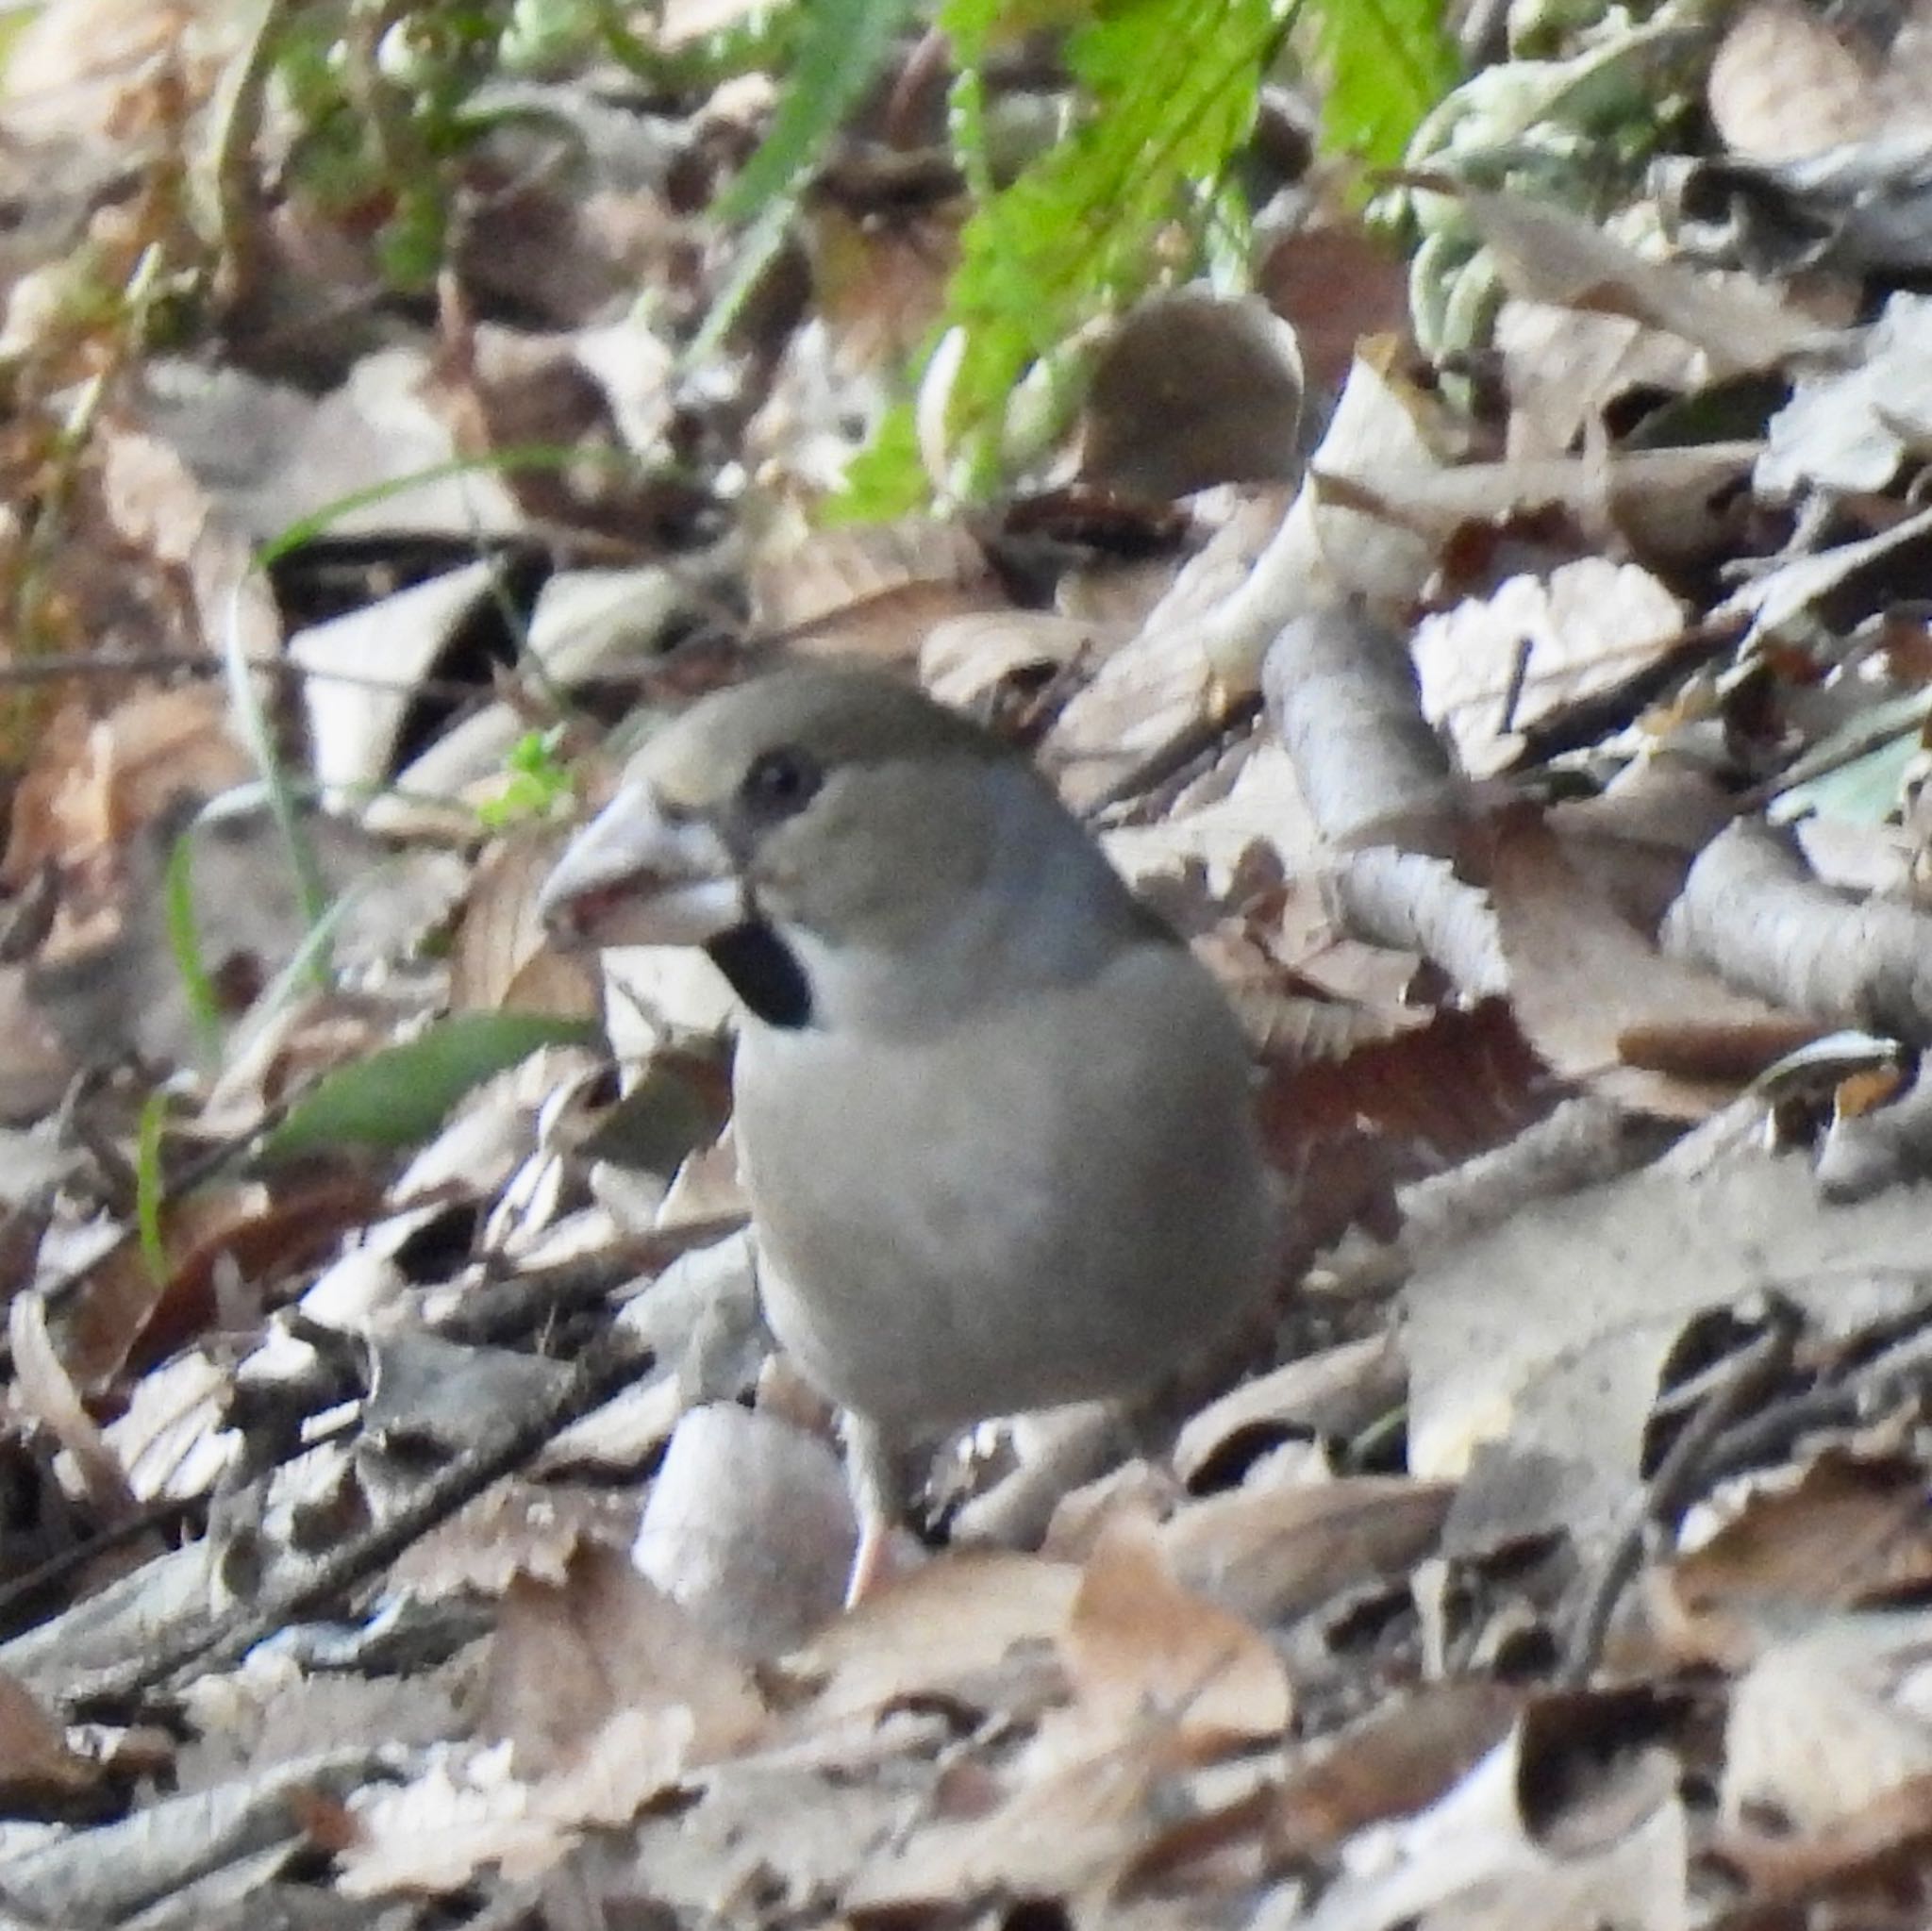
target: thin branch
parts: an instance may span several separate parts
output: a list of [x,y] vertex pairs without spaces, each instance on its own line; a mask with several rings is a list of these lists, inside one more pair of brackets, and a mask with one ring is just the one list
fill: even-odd
[[568,1378],[533,1410],[475,1454],[459,1457],[428,1480],[393,1514],[315,1562],[306,1564],[272,1587],[263,1596],[125,1665],[97,1672],[67,1690],[61,1700],[71,1718],[118,1707],[159,1685],[177,1690],[196,1674],[238,1663],[254,1646],[376,1573],[420,1538],[524,1462],[578,1418],[611,1399],[653,1363],[654,1356],[626,1340],[588,1349]]
[[[24,661],[0,664],[0,688],[31,685],[92,675],[144,674],[179,674],[197,677],[219,676],[225,668],[220,661],[200,652],[182,650],[125,651],[102,650],[89,652],[37,655]],[[453,680],[391,679],[351,672],[306,668],[284,659],[247,658],[249,670],[293,678],[309,678],[405,694],[437,695],[456,700],[477,695],[478,685]]]
[[1790,1370],[1802,1320],[1790,1302],[1772,1297],[1766,1332],[1732,1357],[1708,1399],[1679,1434],[1654,1477],[1636,1515],[1605,1558],[1574,1629],[1557,1681],[1566,1687],[1582,1687],[1596,1667],[1614,1610],[1624,1590],[1637,1572],[1647,1537],[1655,1531],[1674,1529],[1695,1496],[1707,1488],[1711,1460],[1723,1438],[1748,1407]]

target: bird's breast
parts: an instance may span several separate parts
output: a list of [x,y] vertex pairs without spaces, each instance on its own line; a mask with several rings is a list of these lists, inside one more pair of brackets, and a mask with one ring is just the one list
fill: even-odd
[[[1265,1276],[1273,1218],[1248,1112],[1244,1052],[1217,994],[1184,954],[1151,951],[1147,973],[1127,970],[1125,990],[1087,987],[1030,998],[1015,1010],[911,1040],[747,1027],[737,1065],[737,1129],[754,1210],[768,1313],[780,1339],[828,1394],[905,1437],[937,1433],[980,1417],[1131,1390],[1159,1376],[1217,1333]],[[1159,997],[1140,996],[1150,974]]]

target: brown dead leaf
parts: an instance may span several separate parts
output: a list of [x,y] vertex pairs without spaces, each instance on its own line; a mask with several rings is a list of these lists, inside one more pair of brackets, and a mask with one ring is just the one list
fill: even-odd
[[1208,599],[1236,597],[1281,519],[1277,491],[1260,491],[1184,570],[1136,635],[1115,649],[1093,678],[1076,691],[1056,722],[1041,750],[1070,805],[1085,810],[1170,753],[1175,744],[1199,741],[1226,693],[1216,691],[1213,666],[1200,649],[1183,645],[1177,634],[1176,599],[1201,615]]
[[1356,215],[1335,211],[1318,225],[1303,225],[1270,247],[1257,272],[1256,286],[1271,307],[1294,325],[1303,349],[1312,394],[1333,394],[1344,380],[1358,341],[1384,334],[1400,332],[1407,326],[1407,276],[1400,254],[1385,235],[1371,233]]
[[1083,409],[1081,477],[1086,484],[1158,500],[1185,496],[1216,484],[1291,480],[1300,471],[1299,427],[1304,393],[1300,349],[1292,328],[1255,296],[1227,300],[1188,288],[1138,303],[1115,328],[1095,359]]
[[58,0],[36,9],[21,25],[8,47],[6,93],[10,138],[113,134],[131,96],[164,65],[209,85],[214,75],[213,59],[231,30],[221,8],[187,4],[152,5],[148,0]]
[[1188,1484],[1241,1438],[1252,1432],[1264,1437],[1304,1431],[1346,1438],[1400,1406],[1406,1390],[1406,1367],[1394,1335],[1374,1336],[1305,1357],[1245,1382],[1191,1417],[1181,1429],[1173,1455],[1175,1475]]
[[233,1467],[242,1448],[240,1434],[224,1428],[235,1389],[229,1367],[198,1349],[186,1351],[147,1372],[130,1386],[125,1408],[105,1430],[106,1438],[126,1473],[129,1489],[143,1503],[162,1497],[187,1499],[208,1494]]
[[390,1571],[393,1580],[433,1600],[470,1592],[500,1597],[519,1574],[557,1587],[566,1585],[571,1559],[585,1547],[622,1551],[628,1546],[637,1527],[638,1507],[635,1496],[553,1481],[539,1484],[511,1479],[497,1484],[407,1549]]
[[224,504],[213,497],[172,446],[142,432],[116,427],[104,433],[102,447],[102,503],[119,536],[186,587],[194,621],[194,642],[211,655],[226,649],[251,663],[274,663],[283,639],[279,614],[265,574],[256,570],[247,533]]
[[[1774,1157],[1745,1143],[1692,1172],[1667,1160],[1557,1198],[1524,1204],[1498,1224],[1420,1260],[1404,1291],[1405,1344],[1411,1363],[1410,1466],[1435,1473],[1465,1471],[1475,1443],[1506,1440],[1571,1471],[1586,1490],[1557,1520],[1569,1534],[1614,1532],[1614,1511],[1633,1499],[1640,1477],[1647,1417],[1688,1320],[1763,1289],[1768,1277],[1834,1331],[1897,1305],[1922,1245],[1926,1190],[1902,1187],[1874,1201],[1824,1214],[1804,1160]],[[1610,1518],[1586,1522],[1577,1511],[1585,1500],[1609,1506]]]
[[1108,639],[1108,653],[1137,633],[1174,582],[1174,564],[1165,557],[1118,558],[1103,556],[1076,564],[1061,575],[1057,600],[1058,608],[1068,618],[1098,626]]
[[1851,1608],[1908,1597],[1932,1583],[1932,1524],[1925,1520],[1924,1473],[1908,1460],[1867,1460],[1836,1450],[1824,1453],[1792,1483],[1757,1488],[1737,1514],[1699,1547],[1646,1573],[1645,1592],[1653,1624],[1677,1657],[1738,1666],[1758,1652],[1768,1616]]
[[1631,391],[1683,392],[1702,387],[1703,359],[1683,339],[1657,331],[1626,317],[1594,315],[1545,303],[1512,299],[1505,301],[1495,323],[1495,341],[1511,404],[1508,453],[1512,458],[1562,457],[1590,430],[1600,431],[1609,406]]
[[1469,1010],[1444,1009],[1422,1028],[1360,1045],[1337,1063],[1289,1060],[1269,1067],[1258,1103],[1263,1133],[1273,1161],[1300,1184],[1307,1236],[1319,1245],[1336,1238],[1357,1217],[1392,1214],[1392,1188],[1505,1142],[1553,1106],[1559,1092],[1502,999],[1488,999]]
[[78,1383],[91,1390],[104,1390],[122,1372],[160,1360],[201,1335],[217,1315],[217,1275],[226,1269],[241,1285],[291,1276],[333,1250],[346,1230],[365,1225],[381,1194],[368,1174],[319,1170],[287,1178],[272,1188],[259,1183],[219,1186],[164,1201],[159,1217],[166,1273],[158,1280],[145,1255],[130,1242],[118,1247],[94,1267],[63,1309],[63,1350]]
[[980,547],[964,529],[956,524],[908,519],[888,525],[830,528],[762,558],[752,571],[753,606],[759,627],[813,655],[856,655],[889,664],[915,662],[924,636],[943,619],[1003,608],[1008,600],[998,592]]
[[1556,517],[1572,527],[1626,546],[1640,561],[1664,567],[1708,559],[1721,552],[1727,533],[1734,542],[1740,486],[1762,453],[1762,442],[1740,441],[1668,449],[1624,449],[1560,458],[1516,457],[1505,461],[1426,469],[1392,466],[1348,481],[1352,499],[1444,544],[1473,525],[1499,528],[1518,519]]
[[1915,1777],[1875,1797],[1856,1811],[1805,1834],[1733,1827],[1717,1833],[1710,1854],[1746,1881],[1750,1910],[1790,1914],[1808,1906],[1837,1914],[1841,1923],[1923,1923],[1932,1908],[1927,1872],[1932,1863],[1932,1777]]
[[1258,1624],[1270,1625],[1307,1611],[1353,1589],[1401,1574],[1433,1551],[1455,1492],[1453,1485],[1377,1476],[1342,1479],[1308,1487],[1244,1490],[1197,1502],[1180,1510],[1161,1530],[1161,1548],[1183,1585]]
[[788,1661],[791,1672],[820,1686],[810,1711],[819,1722],[922,1693],[940,1693],[945,1686],[997,1668],[1018,1644],[1053,1641],[1064,1628],[1080,1583],[1080,1572],[1072,1566],[1005,1552],[953,1552],[895,1581],[833,1623]]
[[1507,1685],[1474,1679],[1433,1685],[1385,1707],[1325,1743],[1309,1762],[1291,1774],[1279,1791],[1272,1843],[1282,1858],[1323,1856],[1366,1824],[1412,1813],[1433,1803],[1507,1735],[1524,1704],[1524,1691]]
[[0,881],[17,890],[46,861],[73,870],[98,864],[182,794],[208,797],[244,781],[254,774],[248,756],[228,732],[223,696],[211,687],[194,686],[148,692],[128,699],[103,719],[92,720],[75,706],[62,710],[43,736],[17,793]]
[[1740,9],[1730,23],[1712,59],[1707,82],[1707,98],[1714,127],[1732,153],[1763,162],[1792,160],[1875,134],[1885,119],[1884,99],[1872,58],[1864,58],[1834,23],[1792,0],[1760,0]]
[[596,459],[610,453],[617,439],[605,394],[578,355],[576,333],[537,333],[491,324],[473,324],[454,297],[445,300],[444,324],[433,376],[425,395],[449,422],[462,456],[481,463],[501,453],[537,445],[583,450],[583,463],[560,468],[508,466],[503,473],[520,506],[534,520],[614,531],[639,521],[639,503],[627,499],[621,466]]
[[491,1656],[483,1733],[509,1740],[520,1776],[536,1780],[586,1764],[609,1744],[612,1727],[680,1710],[675,1745],[633,1793],[640,1803],[681,1767],[733,1751],[754,1737],[765,1723],[764,1706],[741,1665],[719,1649],[690,1618],[634,1571],[623,1554],[584,1544],[573,1554],[560,1587],[526,1574],[514,1579],[506,1592]]
[[1102,658],[1124,635],[1117,627],[1045,611],[1002,609],[973,613],[941,621],[928,631],[919,658],[920,680],[930,695],[943,703],[983,715],[994,714],[1003,695],[1019,696],[1074,665]]
[[[264,541],[301,518],[325,513],[331,538],[405,531],[515,534],[527,526],[508,484],[496,469],[464,465],[434,392],[435,365],[428,348],[418,341],[396,340],[358,357],[337,386],[319,397],[249,377],[231,364],[198,383],[177,364],[167,408],[150,397],[147,410],[237,526]],[[250,657],[273,652],[273,642],[257,635],[251,623],[246,638]],[[333,263],[310,262],[310,275],[347,267],[337,249]],[[303,241],[279,223],[283,240]],[[408,486],[384,491],[383,482]]]
[[1722,1803],[1728,1820],[1760,1808],[1804,1830],[1823,1830],[1914,1781],[1932,1776],[1932,1725],[1925,1717],[1925,1691],[1932,1679],[1932,1620],[1923,1610],[1832,1616],[1768,1646],[1734,1686],[1726,1728]]
[[[1288,986],[1309,985],[1313,992],[1285,990],[1280,966],[1258,949],[1240,941],[1233,956],[1247,971],[1226,967],[1231,949],[1221,942],[1221,934],[1208,934],[1196,947],[1221,978],[1257,1056],[1268,1063],[1339,1062],[1369,1045],[1384,1043],[1430,1023],[1426,1009],[1403,1006],[1403,995],[1415,982],[1420,961],[1344,941],[1327,946],[1308,964],[1324,970],[1289,979]],[[1349,990],[1338,991],[1327,976],[1347,981]]]
[[488,851],[475,869],[467,904],[450,947],[450,1003],[453,1010],[527,1010],[587,1018],[597,1014],[600,978],[593,963],[580,955],[564,954],[550,943],[535,910],[536,892],[556,860],[563,839],[559,836],[506,840]]
[[1740,277],[1719,281],[1678,263],[1648,260],[1588,217],[1548,201],[1513,193],[1487,191],[1434,177],[1416,184],[1455,194],[1492,251],[1505,284],[1519,296],[1567,308],[1624,316],[1684,338],[1703,350],[1716,377],[1779,365],[1815,332],[1809,318],[1784,306],[1764,285]]
[[1654,933],[1679,892],[1694,857],[1735,815],[1735,804],[1710,777],[1687,760],[1655,756],[1627,765],[1600,793],[1551,805],[1544,818],[1560,841],[1566,857],[1627,921],[1644,933]]
[[[1888,586],[1910,580],[1932,550],[1932,510],[1924,510],[1884,524],[1873,534],[1773,562],[1757,572],[1706,617],[1707,624],[1720,625],[1748,619],[1755,635],[1770,635],[1791,630],[1808,621],[1840,622],[1846,611],[1869,608],[1868,600],[1889,601]],[[1820,412],[1845,412],[1847,399],[1842,389],[1825,389]],[[1814,459],[1802,448],[1795,455],[1807,464]],[[1807,427],[1808,440],[1815,445],[1820,439]]]
[[232,1133],[253,1130],[263,1110],[304,1090],[328,1071],[364,1057],[389,1042],[394,1011],[363,995],[329,989],[295,998],[269,1019],[233,1057],[214,1088],[207,1113],[219,1129]]
[[104,1781],[103,1765],[70,1749],[63,1728],[47,1714],[23,1683],[11,1674],[0,1671],[0,1800],[9,1816],[37,1812],[60,1812],[101,1789]]
[[1165,1559],[1161,1539],[1149,1523],[1124,1518],[1109,1526],[1084,1568],[1061,1641],[1082,1728],[1097,1739],[1118,1739],[1141,1723],[1170,1723],[1205,1756],[1225,1743],[1279,1735],[1291,1718],[1291,1694],[1281,1660],[1264,1636],[1240,1617],[1178,1585]]
[[1427,436],[1436,420],[1430,401],[1390,372],[1387,344],[1364,344],[1301,487],[1284,509],[1279,487],[1251,486],[1241,508],[1177,577],[1171,591],[1062,713],[1047,748],[1065,767],[1061,789],[1078,809],[1110,795],[1142,767],[1198,739],[1234,700],[1256,690],[1268,647],[1291,617],[1357,595],[1378,608],[1405,608],[1422,589],[1434,548],[1394,519],[1341,498],[1331,483],[1367,485],[1387,467],[1425,472],[1436,460]]
[[1677,600],[1648,570],[1588,556],[1555,568],[1545,579],[1514,576],[1487,598],[1471,598],[1419,625],[1411,645],[1425,714],[1432,724],[1452,733],[1466,772],[1487,777],[1507,767],[1522,747],[1521,732],[1585,698],[1616,688],[1675,648],[1682,639],[1685,613]]
[[1429,1806],[1377,1832],[1375,1856],[1351,1860],[1323,1901],[1324,1914],[1339,1924],[1383,1927],[1416,1921],[1474,1926],[1612,1924],[1633,1931],[1666,1931],[1688,1922],[1688,1827],[1675,1755],[1654,1739],[1659,1724],[1644,1720],[1641,1696],[1548,1697],[1529,1706],[1512,1732]]
[[47,1429],[73,1458],[80,1473],[89,1505],[104,1522],[115,1523],[134,1513],[135,1500],[120,1464],[81,1399],[74,1380],[49,1337],[44,1297],[37,1291],[18,1293],[9,1304],[8,1332],[14,1366],[13,1394],[24,1410]]
[[[1818,1035],[1817,1024],[1733,990],[1720,979],[1657,949],[1580,874],[1542,818],[1514,811],[1492,823],[1487,872],[1511,981],[1511,1007],[1538,1053],[1555,1071],[1632,1107],[1682,1118],[1703,1118],[1770,1064]],[[1723,1069],[1727,1063],[1738,1071],[1732,1086],[1695,1082],[1657,1068]]]
[[1086,1892],[1103,1899],[1186,1795],[1171,1735],[1162,1727],[1142,1730],[1112,1750],[1082,1757],[1038,1776],[1024,1778],[989,1815],[940,1823],[912,1835],[902,1850],[865,1868],[846,1897],[847,1909],[873,1923],[874,1915],[940,1907],[955,1911],[992,1897],[1016,1895],[1066,1901]]
[[505,1751],[464,1761],[435,1757],[421,1775],[403,1787],[380,1789],[354,1814],[354,1840],[341,1846],[339,1888],[347,1898],[379,1897],[398,1891],[433,1894],[463,1889],[483,1870],[496,1867],[509,1880],[525,1879],[548,1870],[569,1850],[576,1834],[569,1823],[533,1807],[529,1788],[510,1775]]

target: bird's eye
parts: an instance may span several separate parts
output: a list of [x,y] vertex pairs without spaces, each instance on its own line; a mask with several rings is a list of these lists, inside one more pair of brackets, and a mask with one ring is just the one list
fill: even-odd
[[763,752],[752,762],[739,787],[741,803],[765,819],[780,819],[796,811],[810,800],[821,785],[823,774],[810,756],[794,747],[778,747]]

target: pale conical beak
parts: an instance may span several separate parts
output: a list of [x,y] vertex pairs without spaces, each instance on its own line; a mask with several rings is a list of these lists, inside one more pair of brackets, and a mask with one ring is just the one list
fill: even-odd
[[572,945],[699,944],[742,922],[741,895],[728,851],[713,828],[698,819],[667,819],[646,786],[625,785],[593,820],[574,837],[538,895],[538,911],[558,941]]

